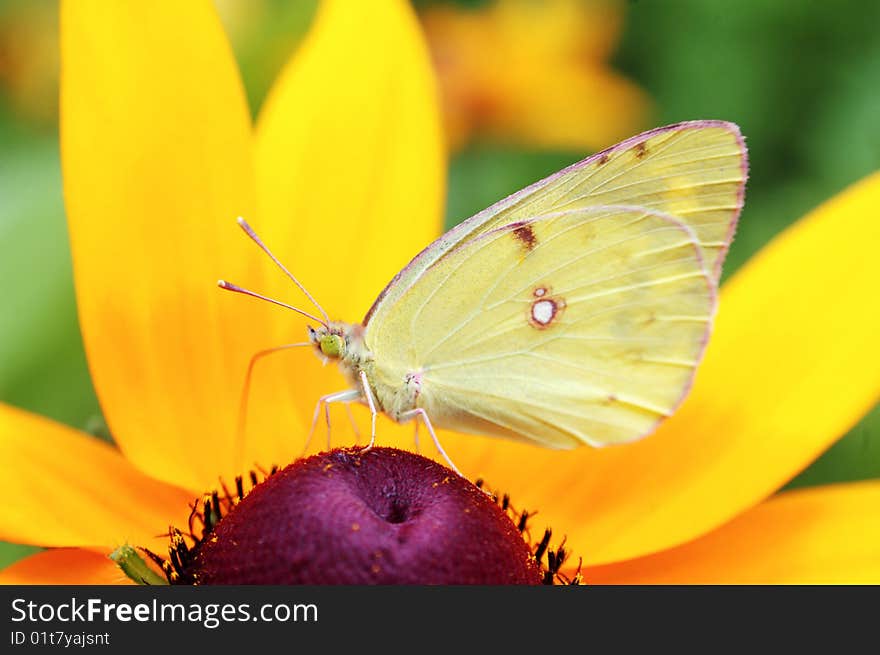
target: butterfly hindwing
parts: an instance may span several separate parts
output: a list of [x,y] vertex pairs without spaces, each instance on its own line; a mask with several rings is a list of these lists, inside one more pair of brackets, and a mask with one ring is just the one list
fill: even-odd
[[671,216],[641,207],[603,206],[552,212],[502,225],[459,244],[418,276],[366,330],[366,345],[376,356],[376,383],[393,386],[412,372],[422,381],[419,402],[437,426],[530,441],[563,449],[583,443],[599,445],[629,441],[647,433],[679,404],[689,386],[706,341],[715,307],[716,287],[694,230]]

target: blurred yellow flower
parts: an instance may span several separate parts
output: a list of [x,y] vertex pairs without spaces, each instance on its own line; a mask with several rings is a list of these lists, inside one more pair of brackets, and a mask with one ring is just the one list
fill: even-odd
[[447,138],[454,149],[474,138],[484,138],[535,147],[582,151],[597,150],[641,130],[647,121],[648,98],[635,84],[612,70],[607,63],[620,34],[624,3],[611,0],[496,0],[479,9],[439,5],[423,11],[422,20],[440,82]]
[[57,115],[58,53],[58,38],[55,9],[52,3],[27,3],[17,2],[0,6],[0,87],[16,113],[36,123],[50,124]]
[[[185,525],[191,499],[241,469],[233,454],[238,396],[246,363],[253,351],[300,338],[300,322],[268,305],[240,301],[216,290],[213,281],[227,275],[280,298],[288,291],[284,279],[235,228],[231,217],[247,214],[322,303],[347,318],[360,315],[392,274],[439,231],[444,182],[441,129],[428,58],[413,15],[401,0],[357,4],[326,0],[308,40],[279,79],[254,129],[251,124],[233,59],[213,8],[204,2],[105,3],[70,0],[62,10],[62,145],[65,187],[80,316],[94,381],[118,448],[26,412],[0,406],[0,539],[51,547],[2,571],[0,583],[85,583],[126,581],[106,555],[123,541],[161,550],[159,534],[170,524]],[[879,172],[825,203],[772,242],[725,285],[715,332],[689,399],[655,435],[626,447],[561,452],[453,433],[440,437],[460,468],[536,510],[583,557],[586,582],[880,582],[880,480],[772,494],[874,406],[880,389],[880,307],[867,301],[878,288]],[[298,448],[318,394],[340,388],[338,373],[305,354],[300,370],[292,358],[267,363],[254,382],[245,462],[286,462]],[[380,423],[381,445],[411,445],[412,429]]]

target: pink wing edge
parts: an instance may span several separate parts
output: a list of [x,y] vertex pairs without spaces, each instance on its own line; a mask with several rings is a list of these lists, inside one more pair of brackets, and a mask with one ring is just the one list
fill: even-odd
[[403,268],[394,277],[383,289],[367,312],[362,322],[364,328],[389,291],[421,258],[434,249],[439,241],[456,240],[459,234],[467,232],[507,207],[559,178],[592,164],[605,155],[622,150],[627,150],[658,134],[697,128],[718,127],[728,130],[735,136],[742,156],[741,167],[743,174],[743,181],[738,192],[737,206],[713,274],[716,280],[719,276],[721,267],[734,237],[741,212],[744,205],[746,180],[748,176],[748,155],[745,140],[738,125],[729,121],[707,119],[686,121],[656,128],[643,132],[595,153],[556,172],[500,200],[462,222],[433,241],[421,251]]

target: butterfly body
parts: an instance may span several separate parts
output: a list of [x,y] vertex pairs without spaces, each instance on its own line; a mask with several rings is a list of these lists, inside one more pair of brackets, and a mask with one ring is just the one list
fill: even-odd
[[406,419],[402,418],[418,407],[417,401],[422,387],[421,372],[416,370],[407,370],[407,366],[386,360],[376,361],[364,341],[364,329],[362,325],[334,322],[327,327],[309,328],[309,338],[320,358],[335,360],[353,388],[358,388],[361,383],[361,374],[365,378],[379,410],[398,422]]

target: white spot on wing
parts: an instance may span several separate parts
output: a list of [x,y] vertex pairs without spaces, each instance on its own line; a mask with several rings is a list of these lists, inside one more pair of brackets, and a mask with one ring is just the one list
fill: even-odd
[[550,300],[541,300],[536,302],[532,306],[532,317],[535,322],[541,325],[546,325],[551,322],[556,312],[556,306],[554,302]]

